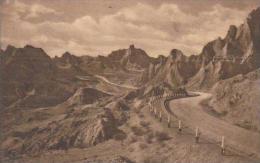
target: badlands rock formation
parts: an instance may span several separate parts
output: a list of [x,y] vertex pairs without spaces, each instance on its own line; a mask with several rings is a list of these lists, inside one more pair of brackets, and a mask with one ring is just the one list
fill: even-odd
[[[242,73],[243,74],[247,73],[255,69],[260,67],[260,48],[259,35],[260,27],[259,23],[260,15],[260,8],[258,8],[251,12],[243,24],[238,27],[231,25],[224,39],[220,38],[212,41],[205,45],[201,53],[195,56],[194,55],[187,57],[179,50],[173,49],[164,64],[154,64],[145,71],[142,78],[144,82],[156,83],[165,81],[174,86],[184,85],[192,89],[210,89],[214,84],[220,80],[226,79]],[[149,78],[155,75],[153,79]]]

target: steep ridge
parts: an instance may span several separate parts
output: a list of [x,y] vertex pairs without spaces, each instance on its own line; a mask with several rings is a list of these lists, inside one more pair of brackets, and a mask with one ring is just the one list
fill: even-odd
[[185,56],[180,50],[174,49],[170,52],[170,54],[167,58],[163,58],[163,57],[158,58],[160,62],[158,63],[151,63],[151,64],[148,70],[143,74],[142,79],[146,79],[147,80],[142,80],[143,82],[147,82],[148,86],[150,84],[162,83],[165,82],[169,84],[173,87],[178,87],[182,85],[187,83],[188,79],[196,73],[201,63],[200,56],[197,56],[193,55],[189,57]]
[[[260,29],[260,7],[251,12],[243,24],[238,27],[231,25],[224,39],[218,38],[206,44],[199,55],[185,56],[180,50],[173,49],[163,64],[155,64],[149,67],[143,74],[141,80],[143,83],[150,84],[166,82],[175,87],[181,86],[185,86],[191,89],[209,89],[218,81],[232,77],[238,74],[245,74],[260,67]],[[154,76],[153,79],[149,77]]]
[[246,129],[260,132],[260,104],[259,100],[260,94],[260,86],[259,88],[260,80],[260,68],[249,73],[244,75],[240,74],[228,79],[220,81],[214,85],[211,91],[214,97],[210,101],[209,106],[204,108],[208,108],[210,112],[214,113],[218,117],[238,126],[242,127]]
[[167,59],[165,56],[161,55],[156,58],[155,58],[154,62],[149,63],[148,69],[147,67],[144,72],[143,72],[139,82],[141,86],[144,83],[146,83],[154,78],[158,73],[162,66],[166,63]]
[[111,96],[112,95],[103,92],[99,90],[92,88],[79,88],[74,94],[74,95],[70,97],[67,101],[71,105],[78,103],[81,104],[91,104],[96,102],[100,99],[102,98]]
[[82,74],[89,75],[86,71],[81,68],[82,59],[81,58],[74,55],[68,52],[66,52],[60,57],[55,57],[53,60],[54,64],[56,65],[57,69],[56,77],[64,79],[68,79],[73,80],[75,76],[80,75],[84,75]]
[[244,23],[238,27],[231,25],[224,39],[219,38],[207,44],[203,49],[201,54],[202,60],[202,64],[200,69],[198,73],[193,77],[189,81],[188,87],[200,89],[205,88],[209,88],[213,86],[213,84],[220,80],[226,79],[238,74],[244,74],[249,72],[259,67],[260,67],[259,56],[259,48],[260,44],[259,39],[259,33],[260,27],[259,23],[260,13],[260,7],[250,13],[248,17]]
[[69,52],[65,52],[61,57],[57,57],[57,55],[54,59],[54,63],[55,61],[57,65],[58,64],[59,67],[66,69],[66,68],[78,66],[81,62],[80,58],[75,56],[75,55],[70,54]]
[[108,56],[88,57],[85,56],[80,58],[83,60],[80,66],[83,70],[85,70],[89,73],[97,74],[114,71],[116,70],[119,71],[126,71],[124,72],[133,71],[141,71],[149,66],[149,63],[153,60],[155,60],[151,57],[149,57],[145,51],[141,49],[135,48],[135,46],[133,45],[129,45],[131,46],[127,49],[121,49],[114,51],[111,52]]
[[130,45],[129,50],[128,48],[125,52],[125,54],[122,58],[120,62],[121,62],[121,65],[125,65],[126,70],[127,69],[140,70],[148,67],[150,62],[151,62],[151,58],[147,55],[145,51],[141,49],[137,49],[133,46],[135,45]]
[[[140,74],[154,59],[148,56],[144,50],[135,48],[133,44],[127,49],[118,50],[113,52],[107,56],[101,56],[95,57],[85,56],[79,57],[67,52],[60,57],[51,58],[40,48],[36,48],[30,45],[26,45],[24,48],[19,48],[9,45],[5,51],[1,51],[1,90],[3,93],[1,97],[1,105],[7,106],[20,100],[17,104],[22,105],[26,105],[30,103],[31,107],[47,106],[57,104],[65,100],[74,93],[75,89],[82,85],[82,83],[77,82],[76,76],[89,76],[89,78],[95,79],[94,75],[106,73],[110,74],[116,71],[127,75],[128,72],[134,72],[132,76]],[[34,94],[27,98],[27,94],[33,91]],[[132,77],[130,73],[128,77]]]
[[[121,130],[117,128],[122,122],[126,120],[126,116],[123,112],[119,111],[122,107],[127,108],[129,107],[123,102],[118,103],[117,99],[110,95],[99,90],[91,88],[79,88],[69,99],[62,103],[53,107],[39,108],[32,110],[28,110],[24,113],[23,110],[18,110],[19,114],[12,115],[12,110],[6,110],[1,116],[1,121],[5,116],[9,117],[1,123],[1,128],[4,132],[3,136],[4,140],[1,144],[1,150],[5,151],[3,155],[34,153],[40,153],[47,150],[66,150],[73,147],[80,148],[85,148],[94,146],[109,139],[114,138],[115,135],[120,134],[124,134]],[[19,127],[9,128],[12,126],[19,125]],[[16,124],[18,118],[20,124]],[[111,101],[113,104],[110,105]]]
[[73,94],[76,85],[71,84],[73,80],[73,77],[77,74],[81,74],[88,75],[83,72],[70,67],[66,71],[61,68],[57,65],[56,58],[54,61],[40,48],[36,48],[27,44],[24,48],[16,48],[12,46],[8,46],[1,56],[1,94],[1,102],[0,102],[3,106],[7,106],[16,101],[20,99],[19,104],[20,107],[27,106],[33,107],[48,106],[57,104],[63,101]]

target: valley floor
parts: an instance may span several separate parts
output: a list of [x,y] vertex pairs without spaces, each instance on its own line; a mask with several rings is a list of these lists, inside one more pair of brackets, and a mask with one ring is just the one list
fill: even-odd
[[[259,161],[252,152],[257,152],[259,145],[258,137],[259,135],[224,122],[204,112],[201,107],[200,102],[205,99],[210,97],[210,94],[197,92],[200,96],[179,98],[177,99],[173,98],[169,102],[169,110],[172,115],[170,128],[167,127],[167,123],[165,103],[165,98],[161,98],[154,103],[153,107],[163,111],[162,122],[151,113],[147,104],[147,100],[135,100],[129,104],[130,109],[127,113],[130,118],[118,128],[125,133],[126,137],[122,139],[113,138],[91,147],[83,148],[70,148],[66,150],[50,150],[35,154],[28,154],[22,155],[16,158],[1,160],[5,162],[34,163],[46,163],[50,162],[65,163],[69,163],[73,162],[78,163],[103,162],[142,162],[146,163],[159,162],[191,162],[232,163],[255,162]],[[238,150],[230,149],[228,149],[225,155],[221,154],[218,140],[222,135],[226,135],[226,141],[227,145],[240,145]],[[199,143],[195,143],[194,134],[194,129],[197,125],[200,129],[202,135]],[[178,130],[178,119],[181,119],[183,123],[183,129],[181,133]],[[245,149],[243,145],[249,145]],[[111,85],[117,85],[115,82]],[[247,141],[246,137],[250,137]],[[240,150],[245,150],[241,152]]]

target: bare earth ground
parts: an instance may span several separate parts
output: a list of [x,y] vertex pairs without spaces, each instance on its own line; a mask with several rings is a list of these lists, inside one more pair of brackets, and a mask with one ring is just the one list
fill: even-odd
[[[4,162],[31,163],[66,163],[107,162],[119,157],[125,157],[135,162],[153,163],[162,162],[178,162],[182,163],[193,162],[230,163],[259,162],[259,158],[254,157],[253,155],[249,156],[247,152],[227,151],[226,155],[221,155],[220,151],[219,142],[215,139],[219,139],[221,135],[225,135],[227,144],[231,143],[231,137],[233,141],[239,145],[252,143],[247,150],[251,152],[257,149],[259,140],[255,134],[241,129],[241,128],[227,124],[216,118],[212,117],[203,111],[200,106],[200,102],[211,95],[204,93],[199,93],[201,96],[184,98],[170,100],[170,110],[175,116],[172,116],[171,128],[167,128],[167,113],[164,104],[165,98],[160,99],[152,106],[162,111],[162,122],[149,111],[148,100],[135,100],[129,104],[130,108],[128,112],[129,118],[126,123],[119,127],[127,136],[123,139],[119,140],[115,138],[111,139],[88,148],[70,148],[67,150],[54,150],[44,151],[37,154],[25,155],[12,159],[1,160]],[[199,125],[203,136],[199,143],[195,143],[193,127]],[[176,116],[183,120],[184,127],[181,133],[178,132],[178,125]],[[108,84],[115,86],[118,92],[120,92],[116,83],[107,82],[104,79],[103,88]],[[247,135],[252,137],[254,143],[244,140]],[[57,119],[59,111],[54,109],[55,114]],[[65,116],[62,111],[60,116]],[[26,127],[27,123],[20,127]],[[214,131],[219,134],[211,134]],[[213,138],[213,141],[209,141],[209,138]],[[231,133],[226,131],[230,129]],[[240,136],[236,133],[242,133]],[[53,111],[49,108],[50,113]],[[241,140],[241,143],[236,142]],[[220,123],[220,127],[215,127],[219,125]]]
[[254,161],[242,155],[232,154],[225,156],[221,156],[219,147],[216,144],[205,141],[207,140],[203,140],[198,144],[194,143],[194,138],[192,134],[186,132],[179,134],[175,123],[170,130],[168,129],[166,123],[160,123],[158,119],[155,119],[147,109],[142,109],[139,113],[132,112],[129,120],[121,129],[128,133],[127,138],[122,141],[117,141],[113,139],[90,148],[82,149],[73,148],[66,151],[50,151],[34,157],[29,156],[18,160],[18,162],[30,163],[41,162],[75,162],[82,163],[86,161],[107,160],[119,156],[123,156],[137,162],[214,162],[235,162],[233,163],[242,162],[254,162]]

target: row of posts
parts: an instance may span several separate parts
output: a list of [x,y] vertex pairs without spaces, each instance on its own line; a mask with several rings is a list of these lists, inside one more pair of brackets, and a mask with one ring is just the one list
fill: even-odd
[[[160,122],[162,122],[162,113],[161,111],[159,112],[158,113],[156,108],[152,109],[152,105],[150,104],[149,103],[150,107],[150,112],[153,113],[154,113],[155,118],[157,118],[157,114],[159,114],[159,118],[158,116]],[[198,143],[199,143],[199,141],[201,133],[198,126],[197,128],[196,126],[195,133],[195,142]],[[221,138],[221,154],[224,155],[225,151],[225,138],[223,135]],[[167,125],[169,129],[171,126],[171,119],[169,113],[167,116]],[[178,120],[178,130],[180,134],[182,131],[182,121],[180,120]],[[166,97],[171,97],[167,95]]]
[[173,94],[172,95],[170,94],[164,95],[166,96],[162,95],[158,95],[154,97],[157,98],[157,99],[167,97],[165,98],[174,97],[183,97],[186,95],[183,93],[177,93]]

